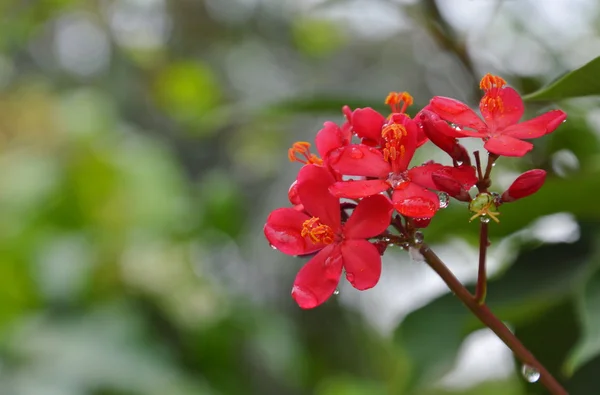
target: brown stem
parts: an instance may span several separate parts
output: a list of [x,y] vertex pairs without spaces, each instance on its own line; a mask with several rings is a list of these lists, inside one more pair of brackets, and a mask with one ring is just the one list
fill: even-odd
[[487,282],[486,263],[486,259],[487,247],[489,242],[488,237],[488,222],[481,222],[480,227],[479,254],[479,258],[478,275],[475,294],[475,299],[478,304],[482,305],[485,303],[485,299],[487,292]]
[[537,370],[540,374],[540,381],[548,390],[551,394],[558,395],[568,395],[566,391],[561,385],[516,337],[489,309],[485,304],[479,304],[472,295],[460,282],[434,252],[424,243],[419,250],[431,268],[438,274],[451,290],[476,317],[485,325],[489,328],[507,345],[521,362],[530,366]]
[[473,156],[474,154],[476,165],[477,174],[478,178],[478,181],[482,181],[483,179],[483,174],[482,170],[481,161],[479,153],[479,151],[474,151]]

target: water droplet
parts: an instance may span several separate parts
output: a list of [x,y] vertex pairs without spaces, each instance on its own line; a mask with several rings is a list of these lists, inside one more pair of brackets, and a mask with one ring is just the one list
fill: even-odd
[[340,294],[340,290],[336,288],[333,293],[333,295],[338,295]]
[[440,204],[440,208],[443,208],[441,209],[448,207],[450,199],[448,194],[445,192],[439,192],[438,195],[439,200]]
[[490,218],[487,216],[486,215],[482,215],[481,217],[480,215],[480,222],[484,223],[488,223],[490,222]]
[[500,194],[496,192],[492,192],[491,194],[493,198],[493,201],[496,206],[500,206],[502,203],[502,199]]
[[354,284],[355,277],[353,273],[351,273],[347,272],[346,275],[347,280],[352,284]]
[[418,231],[414,233],[414,243],[417,244],[422,244],[424,240],[424,236],[422,232]]
[[410,179],[405,171],[402,173],[390,173],[389,178],[388,176],[388,181],[393,188],[398,188],[403,184],[410,181]]
[[458,166],[462,166],[463,165],[463,161],[458,161],[456,162]]
[[534,383],[538,381],[541,375],[539,371],[530,365],[524,364],[521,369],[521,373],[525,380],[530,383]]
[[492,167],[495,167],[496,165],[495,161],[493,164],[492,162]]
[[409,249],[409,255],[413,261],[418,262],[423,262],[425,261],[425,257],[421,254],[420,249],[416,247],[410,246]]
[[273,250],[277,250],[277,247],[271,244],[270,243],[270,246]]
[[364,153],[359,148],[355,147],[354,147],[352,148],[351,149],[350,154],[353,159],[360,159],[364,157]]

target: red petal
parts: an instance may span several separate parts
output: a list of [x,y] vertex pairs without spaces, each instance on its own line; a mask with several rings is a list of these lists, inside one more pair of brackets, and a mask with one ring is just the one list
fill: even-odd
[[546,171],[539,169],[533,169],[521,174],[502,195],[502,202],[511,202],[528,196],[538,191],[543,186],[546,176]]
[[392,198],[395,208],[399,213],[408,217],[421,218],[428,217],[432,217],[439,208],[439,198],[436,194],[411,182],[406,188],[395,190]]
[[302,223],[311,218],[306,214],[291,208],[281,208],[273,211],[269,216],[264,227],[264,232],[265,236],[271,245],[283,253],[290,255],[303,255],[311,253],[324,248],[325,244],[313,244],[309,237],[301,237]]
[[397,159],[393,163],[393,171],[400,172],[406,170],[410,162],[413,157],[417,147],[417,140],[419,132],[419,128],[416,122],[404,114],[394,114],[390,122],[403,125],[406,129],[407,135],[401,139],[401,143],[404,147],[404,154],[397,156]]
[[490,129],[497,130],[499,131],[509,126],[517,123],[523,115],[524,111],[524,107],[523,102],[519,94],[513,88],[508,87],[500,89],[497,95],[502,102],[502,110],[488,111],[487,100],[490,95],[497,94],[494,92],[486,93],[480,102],[480,110]]
[[348,240],[342,244],[341,249],[343,259],[343,263],[346,273],[346,277],[353,287],[359,290],[365,290],[371,288],[376,285],[379,280],[381,273],[381,257],[377,248],[366,240]]
[[333,293],[339,283],[343,265],[342,257],[339,245],[335,244],[331,244],[321,251],[304,265],[297,274],[292,291],[292,296],[301,308],[307,309],[316,307],[328,299]]
[[445,167],[441,164],[435,163],[429,163],[427,164],[411,168],[408,172],[408,176],[413,183],[417,184],[422,187],[433,189],[437,189],[431,177],[433,173]]
[[329,193],[329,186],[333,184],[335,180],[328,170],[322,167],[314,165],[305,165],[300,171],[298,175],[298,195],[307,212],[311,215],[320,219],[322,223],[331,227],[335,233],[339,229],[341,224],[339,199]]
[[387,177],[390,171],[390,167],[389,163],[385,161],[380,151],[374,148],[361,144],[356,144],[337,149],[331,152],[329,156],[329,165],[340,174],[347,175],[374,177],[380,178]]
[[428,218],[427,217],[423,218],[413,218],[413,226],[417,228],[426,228],[430,223],[432,218]]
[[500,132],[504,135],[521,139],[528,139],[537,138],[552,132],[566,119],[567,115],[566,113],[560,110],[552,110],[530,120],[514,125],[508,127]]
[[298,186],[297,181],[294,181],[291,185],[288,191],[288,198],[291,204],[293,205],[297,205],[301,204],[300,200],[298,196]]
[[366,138],[377,141],[381,140],[382,127],[386,119],[380,113],[369,107],[366,108],[360,108],[353,111],[352,116],[352,124],[354,132],[361,138]]
[[342,146],[343,144],[343,138],[341,129],[334,123],[329,121],[324,123],[324,127],[317,133],[315,140],[317,150],[321,158],[325,159],[328,153],[333,150]]
[[339,198],[346,198],[355,199],[375,195],[385,191],[391,187],[386,181],[380,180],[350,180],[335,183],[328,188],[331,194]]
[[390,201],[386,196],[380,195],[375,195],[361,200],[344,226],[343,233],[347,239],[365,239],[374,237],[386,230],[390,223],[393,207]]
[[435,96],[430,102],[430,109],[437,114],[443,119],[447,121],[458,125],[462,127],[468,127],[477,130],[483,130],[487,128],[486,124],[480,119],[474,111],[465,104],[457,100],[445,97]]
[[442,171],[461,183],[462,187],[468,190],[476,184],[478,180],[476,174],[475,167],[467,165],[462,165],[464,166],[454,167],[446,166]]
[[520,157],[532,150],[533,144],[505,135],[499,135],[501,136],[492,137],[484,144],[484,148],[490,152],[498,155],[514,157]]
[[470,202],[471,198],[467,190],[462,186],[460,182],[456,180],[447,174],[439,173],[434,173],[432,177],[437,189],[447,193],[451,196],[461,201]]

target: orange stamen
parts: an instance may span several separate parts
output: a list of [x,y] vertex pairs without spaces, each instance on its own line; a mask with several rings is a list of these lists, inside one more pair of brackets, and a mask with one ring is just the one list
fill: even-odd
[[305,164],[309,164],[322,165],[323,161],[314,154],[310,153],[310,148],[311,144],[307,142],[295,142],[292,147],[288,149],[288,159],[292,162],[296,161]]
[[[390,106],[393,113],[403,113],[406,111],[407,107],[413,104],[413,97],[407,92],[390,92],[385,100],[385,104]],[[399,105],[402,104],[402,106]]]
[[308,235],[311,241],[315,244],[321,243],[325,244],[329,244],[333,243],[334,239],[334,233],[332,229],[328,226],[321,223],[319,217],[313,217],[305,221],[304,221],[301,233],[302,238]]
[[403,158],[406,150],[404,145],[402,143],[402,139],[408,135],[406,128],[400,124],[393,123],[384,127],[382,131],[382,137],[385,141],[385,146],[382,151],[385,161],[394,162],[398,157]]
[[493,75],[489,73],[487,73],[481,80],[479,85],[481,89],[487,92],[494,88],[498,88],[498,89],[502,88],[506,85],[506,81],[502,78],[498,76]]

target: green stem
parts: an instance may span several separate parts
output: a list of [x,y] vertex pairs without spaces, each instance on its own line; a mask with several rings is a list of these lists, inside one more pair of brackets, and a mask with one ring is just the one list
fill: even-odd
[[499,337],[512,351],[521,362],[528,365],[537,370],[540,374],[540,381],[548,390],[551,394],[558,395],[568,395],[566,391],[561,385],[533,355],[516,337],[489,309],[485,304],[480,304],[473,296],[460,282],[434,252],[425,244],[420,247],[420,251],[428,265],[438,274],[451,290],[476,317]]

